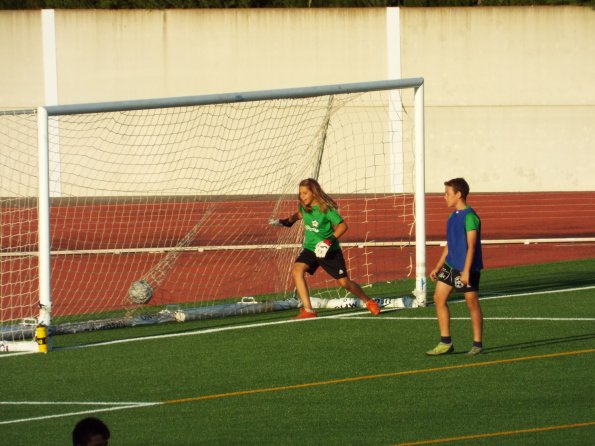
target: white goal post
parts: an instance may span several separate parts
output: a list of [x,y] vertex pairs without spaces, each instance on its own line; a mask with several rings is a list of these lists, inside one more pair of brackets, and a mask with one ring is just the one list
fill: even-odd
[[[112,326],[178,319],[175,315],[187,310],[192,314],[212,313],[215,307],[223,307],[222,315],[292,307],[290,268],[301,243],[301,228],[270,228],[266,223],[269,217],[286,217],[296,209],[297,184],[304,178],[315,177],[329,194],[337,199],[350,228],[342,243],[351,273],[362,286],[415,276],[415,305],[425,306],[426,294],[424,136],[424,79],[416,78],[298,88],[170,98],[39,107],[19,121],[13,116],[8,123],[0,115],[0,145],[31,155],[31,130],[36,129],[37,173],[27,164],[0,191],[3,208],[17,209],[19,216],[31,214],[32,199],[36,204],[31,221],[0,221],[15,240],[36,222],[36,244],[11,245],[0,258],[6,272],[4,283],[18,276],[26,277],[28,284],[11,288],[13,295],[0,301],[0,341],[27,317],[55,333],[57,325],[91,329]],[[324,302],[344,297],[322,278],[310,285]],[[22,176],[38,177],[37,191],[21,190]],[[26,128],[27,137],[14,142],[16,128]],[[0,159],[0,175],[12,162]],[[28,300],[18,311],[10,306]]]

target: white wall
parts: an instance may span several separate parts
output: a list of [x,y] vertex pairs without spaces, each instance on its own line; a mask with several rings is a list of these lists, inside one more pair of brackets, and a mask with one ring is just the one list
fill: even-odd
[[[595,125],[595,12],[591,8],[563,7],[479,8],[405,8],[400,10],[401,76],[426,78],[426,180],[428,192],[440,192],[444,180],[461,174],[469,179],[473,191],[595,190]],[[379,8],[358,9],[162,10],[138,11],[59,10],[55,11],[58,102],[62,104],[190,95],[385,79],[393,56],[387,52],[387,11]],[[0,109],[34,107],[44,102],[40,11],[0,11]]]
[[591,8],[567,7],[502,7],[498,8],[425,8],[402,9],[403,77],[421,73],[426,81],[427,145],[426,161],[428,189],[434,189],[442,179],[465,175],[475,191],[500,191],[595,190],[595,178],[591,171],[595,165],[595,13]]

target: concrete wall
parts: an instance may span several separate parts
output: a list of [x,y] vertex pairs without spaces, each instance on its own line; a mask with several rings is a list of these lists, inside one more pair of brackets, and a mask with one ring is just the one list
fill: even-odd
[[[595,125],[595,11],[588,8],[566,7],[531,7],[523,8],[403,8],[395,16],[393,10],[371,8],[361,9],[245,10],[55,11],[57,84],[45,86],[40,11],[0,11],[0,109],[32,107],[48,102],[48,90],[56,86],[57,100],[60,104],[204,94],[386,79],[394,74],[394,60],[398,60],[401,76],[426,78],[426,185],[429,192],[441,192],[443,180],[461,175],[469,179],[473,191],[595,190]],[[388,42],[395,29],[400,31],[400,42]]]
[[7,109],[38,106],[44,104],[43,62],[41,28],[41,19],[39,11],[0,11],[0,109]]
[[[386,79],[386,10],[373,8],[316,10],[305,9],[211,10],[139,10],[121,11],[99,10],[55,10],[59,103],[73,103],[193,95]],[[13,83],[17,87],[0,91],[0,108],[29,107],[42,104],[44,99],[41,48],[40,12],[0,11],[0,57],[6,62],[1,69],[2,79]],[[23,80],[22,71],[32,71]]]
[[595,178],[591,171],[595,165],[595,19],[595,11],[588,8],[567,7],[451,8],[403,9],[402,16],[403,77],[419,73],[425,77],[427,116],[427,188],[434,189],[436,180],[463,175],[469,179],[472,189],[486,191],[595,190]]

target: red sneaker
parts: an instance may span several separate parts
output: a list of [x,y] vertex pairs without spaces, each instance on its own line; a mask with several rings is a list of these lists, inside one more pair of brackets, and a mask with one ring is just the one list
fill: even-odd
[[374,315],[378,315],[380,312],[381,311],[379,306],[378,306],[377,302],[372,299],[370,299],[370,300],[366,302],[366,306],[369,311]]
[[317,313],[314,311],[306,311],[305,309],[301,308],[298,310],[300,311],[298,315],[293,318],[296,319],[302,319],[315,318],[317,317]]

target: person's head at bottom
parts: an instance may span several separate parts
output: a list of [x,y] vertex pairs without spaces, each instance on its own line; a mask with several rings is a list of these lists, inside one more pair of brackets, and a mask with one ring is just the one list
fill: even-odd
[[93,417],[89,417],[81,420],[74,427],[72,434],[72,440],[73,446],[107,446],[110,436],[110,432],[107,426],[100,419]]

